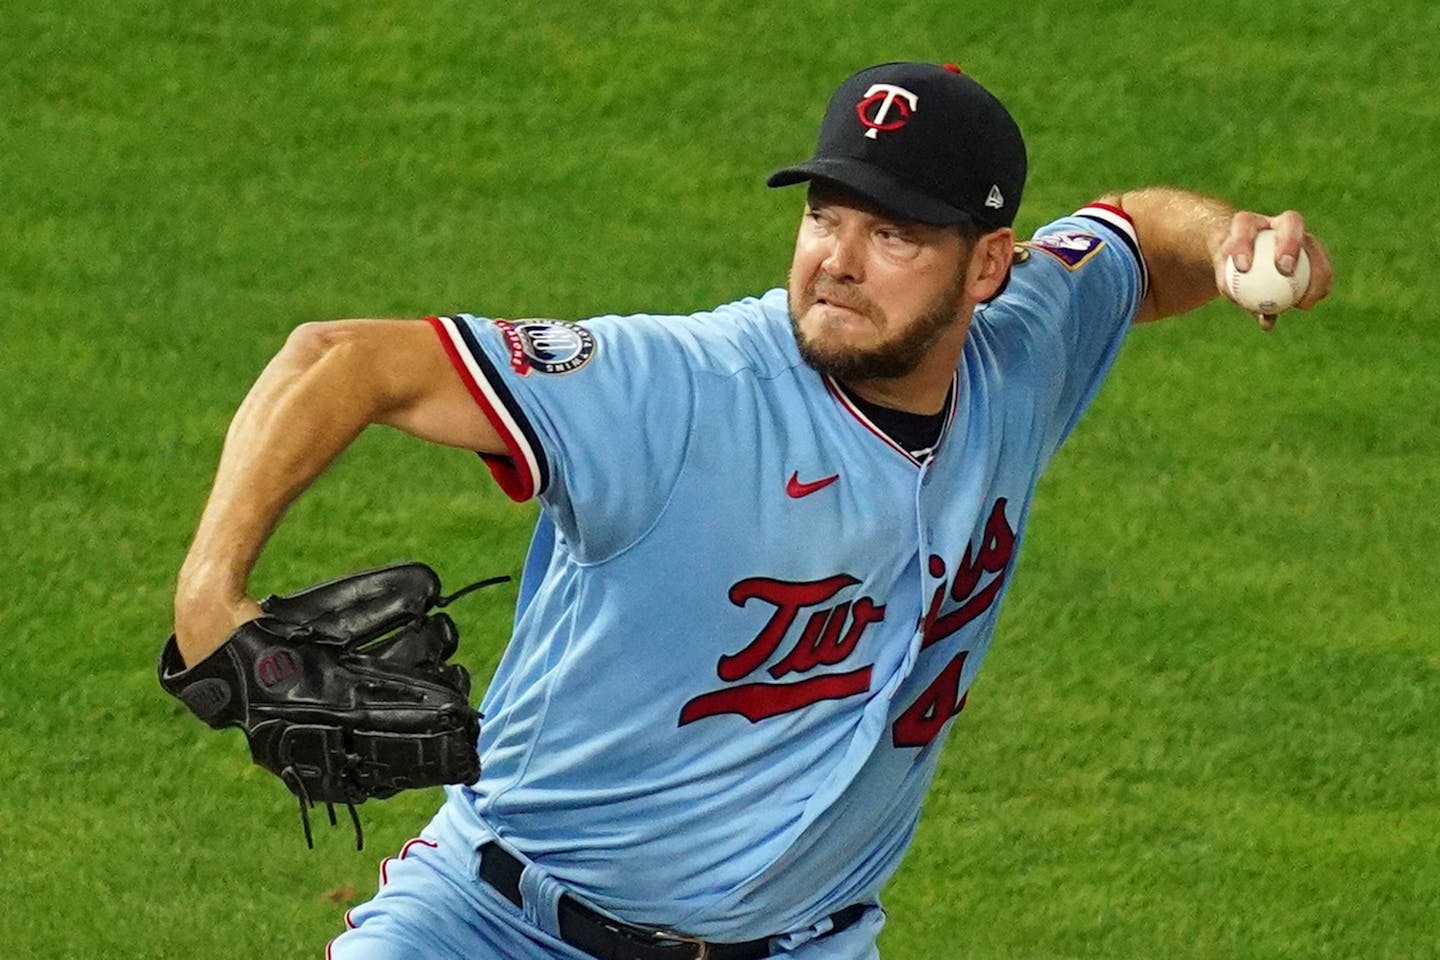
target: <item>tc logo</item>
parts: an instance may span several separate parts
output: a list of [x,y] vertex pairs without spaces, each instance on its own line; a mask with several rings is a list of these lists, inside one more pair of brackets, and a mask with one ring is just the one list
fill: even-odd
[[293,651],[282,647],[271,647],[261,652],[255,663],[255,677],[260,686],[273,692],[280,692],[294,685],[300,679],[301,663]]
[[[865,96],[855,107],[860,121],[868,128],[864,136],[870,139],[876,139],[879,131],[893,131],[903,127],[918,104],[918,95],[901,87],[888,84],[875,84],[868,89]],[[886,118],[890,115],[893,106],[899,116],[887,123]]]

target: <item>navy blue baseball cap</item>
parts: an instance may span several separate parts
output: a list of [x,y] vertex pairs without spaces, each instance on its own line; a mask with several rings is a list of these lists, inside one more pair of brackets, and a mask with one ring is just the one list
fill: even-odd
[[956,66],[899,61],[867,68],[849,77],[833,95],[823,119],[814,156],[806,162],[781,169],[768,177],[768,185],[775,188],[813,180],[832,182],[905,219],[936,225],[972,223],[986,230],[1012,226],[1021,200],[1027,168],[1026,150],[1018,125],[997,98]]

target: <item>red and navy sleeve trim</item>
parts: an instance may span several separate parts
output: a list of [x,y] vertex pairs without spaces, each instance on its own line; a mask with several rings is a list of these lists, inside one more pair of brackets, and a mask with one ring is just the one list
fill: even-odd
[[549,485],[550,468],[538,435],[497,370],[466,323],[449,317],[427,317],[427,321],[436,332],[447,355],[471,395],[505,444],[508,457],[480,454],[503,492],[519,503],[545,492]]
[[1105,224],[1118,234],[1133,257],[1137,265],[1141,283],[1140,299],[1148,294],[1149,283],[1148,270],[1140,246],[1133,220],[1123,209],[1109,204],[1094,203],[1078,210],[1075,216]]

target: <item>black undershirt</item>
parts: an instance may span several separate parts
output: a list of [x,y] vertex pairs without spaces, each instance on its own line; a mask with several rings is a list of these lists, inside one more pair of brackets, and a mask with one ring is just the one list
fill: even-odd
[[891,439],[918,459],[924,459],[939,439],[950,403],[949,396],[939,412],[929,415],[912,413],[876,404],[860,397],[852,390],[842,383],[835,381],[855,406]]

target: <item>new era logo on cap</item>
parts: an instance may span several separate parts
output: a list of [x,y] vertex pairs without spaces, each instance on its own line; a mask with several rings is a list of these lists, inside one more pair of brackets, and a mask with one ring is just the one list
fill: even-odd
[[1011,226],[1020,203],[1026,172],[1025,148],[1018,126],[1002,104],[972,78],[951,67],[911,62],[883,64],[857,72],[836,90],[827,109],[812,159],[778,171],[767,182],[774,187],[818,179],[833,183],[905,219],[939,225],[970,222],[986,230]]

